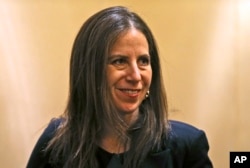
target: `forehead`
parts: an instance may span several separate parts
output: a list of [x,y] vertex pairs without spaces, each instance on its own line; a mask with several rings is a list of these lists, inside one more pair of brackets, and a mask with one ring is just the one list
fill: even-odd
[[141,31],[134,28],[132,28],[128,30],[119,35],[119,36],[115,41],[111,47],[111,51],[117,49],[124,47],[143,47],[148,49],[148,44],[147,40],[145,36]]
[[125,39],[131,37],[142,37],[146,39],[146,37],[144,33],[134,27],[132,27],[128,29],[120,33],[120,34],[115,41],[116,42],[120,40]]

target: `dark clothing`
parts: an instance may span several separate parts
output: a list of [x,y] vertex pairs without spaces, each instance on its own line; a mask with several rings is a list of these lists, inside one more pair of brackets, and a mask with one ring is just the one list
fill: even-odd
[[[148,155],[142,164],[141,168],[213,168],[212,164],[208,156],[209,145],[206,136],[204,132],[190,125],[177,121],[170,121],[170,125],[171,127],[168,139],[166,148],[161,151],[153,153],[148,154]],[[55,131],[62,121],[61,119],[56,119],[51,122],[45,130],[39,139],[31,155],[26,168],[54,168],[49,163],[49,156],[44,154],[43,150],[46,146],[49,141],[54,135]],[[99,163],[101,167],[114,168],[118,168],[122,167],[121,160],[122,155],[112,154],[100,148],[99,148],[96,155]]]

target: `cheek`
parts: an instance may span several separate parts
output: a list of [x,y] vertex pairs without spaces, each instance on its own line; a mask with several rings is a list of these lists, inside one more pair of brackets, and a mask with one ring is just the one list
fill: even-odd
[[145,78],[145,82],[148,86],[149,87],[150,87],[152,79],[152,70],[150,70],[146,72]]
[[110,87],[114,86],[124,75],[125,74],[121,71],[114,70],[113,68],[108,68],[107,73],[107,77],[106,75],[108,86]]
[[114,71],[112,71],[112,68],[108,67],[107,70],[106,78],[107,80],[108,86],[111,86],[113,82],[114,78]]

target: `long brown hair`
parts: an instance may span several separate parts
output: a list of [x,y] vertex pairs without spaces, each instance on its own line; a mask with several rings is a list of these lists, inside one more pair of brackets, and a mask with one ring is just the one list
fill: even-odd
[[[99,167],[96,156],[97,144],[99,134],[104,124],[103,120],[113,125],[117,134],[122,137],[130,141],[129,149],[124,158],[124,167],[129,168],[135,168],[139,166],[150,151],[160,150],[162,144],[162,140],[167,134],[168,129],[167,116],[167,102],[161,72],[160,62],[157,47],[153,35],[145,22],[135,13],[122,6],[117,6],[104,9],[90,17],[82,26],[74,42],[71,56],[70,67],[70,84],[68,104],[63,117],[64,119],[53,138],[48,145],[47,150],[50,154],[51,162],[56,163],[61,162],[61,167],[67,168],[71,167],[78,168],[95,168]],[[149,53],[151,57],[152,79],[149,97],[143,101],[139,108],[143,118],[142,126],[134,133],[127,131],[125,135],[123,130],[130,130],[125,123],[119,116],[111,99],[107,84],[106,71],[107,61],[109,52],[116,39],[123,33],[133,27],[142,32],[146,37],[149,47]]]

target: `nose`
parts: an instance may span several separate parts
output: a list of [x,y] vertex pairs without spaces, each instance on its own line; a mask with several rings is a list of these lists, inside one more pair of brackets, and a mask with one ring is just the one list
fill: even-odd
[[127,74],[126,79],[131,82],[137,82],[141,80],[141,71],[137,64],[138,63],[135,63],[131,64],[131,65],[126,68],[128,68],[127,70]]

